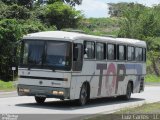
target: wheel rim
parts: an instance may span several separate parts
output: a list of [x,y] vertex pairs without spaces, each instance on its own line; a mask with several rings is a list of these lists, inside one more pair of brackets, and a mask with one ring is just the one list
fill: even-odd
[[82,106],[83,105],[86,103],[87,99],[87,92],[85,87],[83,86],[82,88],[80,98]]
[[129,99],[131,96],[131,85],[129,83],[127,90],[127,98]]

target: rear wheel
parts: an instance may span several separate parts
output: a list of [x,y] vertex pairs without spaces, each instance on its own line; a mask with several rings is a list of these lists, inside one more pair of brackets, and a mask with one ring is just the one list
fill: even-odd
[[84,105],[87,103],[88,98],[87,85],[85,84],[83,84],[81,88],[79,99],[79,105],[83,106]]
[[44,102],[46,98],[44,97],[39,97],[35,96],[35,98],[36,102],[40,104],[44,103]]
[[126,93],[125,95],[119,96],[116,98],[124,100],[129,100],[131,98],[132,88],[131,82],[129,82],[127,86]]
[[126,95],[124,95],[124,99],[127,100],[129,100],[131,98],[132,88],[131,82],[129,82],[127,86],[126,93]]

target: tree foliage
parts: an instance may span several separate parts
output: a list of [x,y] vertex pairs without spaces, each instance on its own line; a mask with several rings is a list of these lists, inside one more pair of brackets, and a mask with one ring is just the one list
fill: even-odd
[[52,30],[66,28],[73,28],[77,26],[79,22],[79,21],[82,17],[82,15],[80,11],[76,11],[72,6],[76,4],[80,4],[81,3],[77,0],[50,0],[45,4],[40,0],[0,0],[0,53],[0,79],[7,81],[12,79],[12,74],[11,67],[14,66],[18,66],[19,47],[17,46],[16,42],[21,39],[22,36],[26,34],[31,33],[48,30]]
[[153,68],[153,72],[158,76],[160,76],[160,37],[160,22],[159,17],[160,19],[160,13],[158,12],[160,8],[160,6],[158,5],[152,8],[140,6],[140,5],[133,4],[132,7],[126,8],[125,9],[122,13],[123,20],[120,25],[119,37],[123,37],[140,39],[144,40],[147,42],[148,52],[148,57],[152,64],[150,65],[148,69]]
[[59,30],[63,28],[71,28],[69,27],[73,28],[77,27],[79,22],[83,16],[82,15],[80,11],[77,11],[73,8],[64,4],[65,3],[60,2],[56,2],[53,4],[49,4],[51,5],[46,6],[45,17],[45,22],[47,22],[49,26],[50,25],[55,25],[57,28]]
[[14,42],[15,44],[17,40],[18,41],[22,36],[22,33],[21,28],[17,21],[15,20],[6,19],[1,21],[0,22],[0,78],[6,80],[10,80],[12,75],[11,67],[14,65],[17,65],[17,62],[16,64],[17,59],[16,59],[17,57],[13,54],[17,51],[14,51],[15,45],[14,47]]
[[72,6],[75,6],[76,4],[79,5],[82,3],[82,0],[48,0],[47,4],[48,2],[48,4],[52,4],[56,2],[62,2],[68,4]]
[[137,6],[141,8],[145,8],[145,6],[141,4],[135,3],[119,2],[121,3],[108,3],[109,7],[109,12],[108,12],[110,15],[110,17],[122,17],[123,16],[123,12],[127,10],[125,9],[129,9],[135,6]]

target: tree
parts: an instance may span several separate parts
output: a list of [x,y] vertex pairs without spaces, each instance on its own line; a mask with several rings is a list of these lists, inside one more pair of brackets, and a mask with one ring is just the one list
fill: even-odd
[[15,44],[14,43],[19,40],[22,36],[22,33],[21,28],[19,24],[16,20],[10,19],[5,19],[0,21],[0,79],[7,80],[11,80],[12,74],[11,67],[13,66],[17,66],[17,60],[18,62],[17,58],[16,54],[17,54],[15,49],[13,48],[15,48]]
[[62,2],[72,6],[79,5],[82,3],[82,0],[0,0],[3,2],[8,5],[16,4],[27,7],[28,8],[34,8],[32,7],[36,4],[37,5],[49,4],[52,4],[56,2]]
[[[52,4],[56,2],[62,2],[68,4],[72,6],[75,6],[76,4],[79,5],[82,3],[82,0],[48,0],[47,4]],[[44,0],[39,0],[42,1]]]
[[110,15],[110,17],[122,17],[123,16],[123,12],[127,10],[125,9],[129,9],[135,6],[138,6],[142,8],[145,8],[145,6],[141,4],[135,3],[119,2],[121,3],[108,3],[109,7],[109,12],[108,12]]
[[4,13],[5,18],[12,19],[24,19],[25,20],[30,18],[31,17],[31,13],[30,10],[23,6],[19,6],[16,4],[12,4],[14,5],[10,5],[8,8],[7,10],[6,8],[5,15]]
[[160,76],[160,51],[160,33],[159,35],[160,29],[160,19],[159,21],[160,14],[158,11],[160,8],[156,6],[157,7],[151,8],[145,7],[145,8],[138,5],[133,5],[133,6],[123,11],[122,15],[123,19],[123,20],[120,25],[119,37],[123,37],[132,38],[141,39],[146,41],[148,46],[148,61],[152,62],[151,63],[151,66],[148,67],[152,68],[154,73],[158,76]]
[[72,27],[73,28],[77,27],[79,22],[82,18],[83,17],[80,11],[77,11],[73,8],[69,6],[64,4],[65,3],[60,2],[56,2],[53,4],[48,5],[46,6],[45,19],[45,23],[46,21],[48,25],[55,25],[57,28],[59,30],[63,28],[68,28]]
[[148,18],[148,8],[141,7],[141,6],[136,4],[134,5],[133,6],[128,8],[122,12],[122,18],[123,18],[120,25],[120,31],[118,36],[121,37],[135,38],[139,39],[143,39],[145,37],[144,32],[144,28],[142,27],[147,27],[143,24],[147,23],[148,19],[145,18]]

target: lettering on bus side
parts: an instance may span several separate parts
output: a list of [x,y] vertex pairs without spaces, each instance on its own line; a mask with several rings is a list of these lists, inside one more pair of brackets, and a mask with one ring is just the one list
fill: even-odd
[[[117,81],[116,72],[116,68],[114,64],[112,63],[111,62],[108,66],[108,68],[106,74],[105,87],[107,91],[106,92],[108,96],[110,96],[112,92],[115,88],[115,86],[118,82]],[[112,82],[110,86],[109,82],[109,79],[111,75],[112,77]]]
[[99,82],[98,87],[98,91],[97,96],[100,96],[101,94],[102,82],[103,74],[103,70],[106,70],[107,68],[107,64],[97,64],[97,70],[100,70]]
[[[118,85],[119,81],[124,81],[126,74],[126,70],[133,69],[135,69],[137,73],[134,74],[137,74],[137,79],[135,83],[135,87],[138,86],[140,77],[142,73],[142,66],[138,64],[117,64],[117,71],[116,69],[116,65],[112,63],[108,64],[110,65],[104,64],[97,64],[97,70],[100,70],[99,82],[98,91],[97,95],[99,96],[101,95],[102,81],[103,75],[103,71],[107,69],[105,76],[106,76],[105,85],[106,91],[107,89],[107,94],[110,95],[112,95],[110,94],[114,91],[112,90],[115,90],[115,94],[117,94],[118,89]],[[109,78],[112,77],[112,81],[110,86],[109,82]],[[107,67],[108,65],[108,69]]]
[[[126,73],[126,69],[125,64],[118,64],[117,67],[117,79],[116,83],[115,94],[117,94],[118,87],[118,83],[119,81],[123,81],[125,79]],[[123,73],[122,75],[120,72],[120,71]]]

